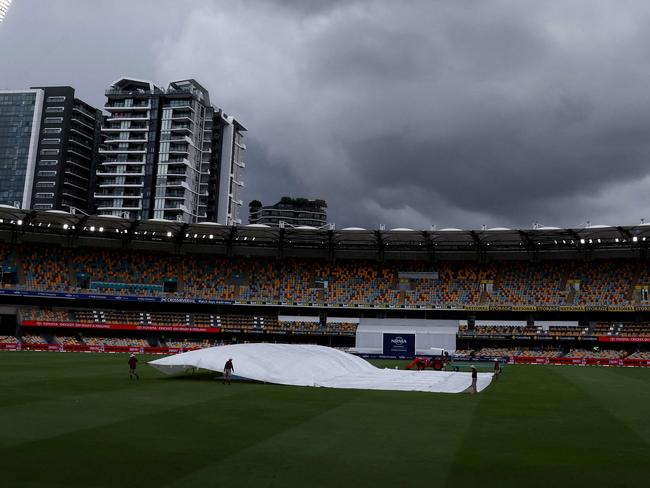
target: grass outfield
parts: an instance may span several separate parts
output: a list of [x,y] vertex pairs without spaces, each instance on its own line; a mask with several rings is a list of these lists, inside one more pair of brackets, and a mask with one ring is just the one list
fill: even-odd
[[340,390],[291,387],[247,383],[225,386],[205,374],[167,379],[141,361],[139,382],[127,380],[126,355],[57,353],[0,352],[0,485],[10,487],[149,487],[268,486],[287,487],[352,486],[356,487],[463,486],[491,487],[540,486],[648,486],[650,446],[650,369],[532,366],[509,366],[498,381],[480,395]]

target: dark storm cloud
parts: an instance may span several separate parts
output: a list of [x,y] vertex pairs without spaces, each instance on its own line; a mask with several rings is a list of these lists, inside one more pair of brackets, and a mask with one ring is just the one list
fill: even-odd
[[171,2],[144,0],[130,2],[66,1],[37,2],[18,0],[0,31],[0,45],[17,47],[0,51],[0,85],[16,87],[49,82],[77,84],[85,94],[92,91],[98,104],[105,85],[124,73],[161,82],[194,76],[210,89],[212,101],[238,117],[249,128],[245,199],[271,203],[286,194],[327,199],[331,217],[337,225],[437,227],[528,226],[535,220],[548,225],[574,226],[583,222],[618,224],[637,222],[650,206],[650,144],[650,54],[650,5],[641,1],[420,1],[398,2],[367,0],[345,1],[252,0]]

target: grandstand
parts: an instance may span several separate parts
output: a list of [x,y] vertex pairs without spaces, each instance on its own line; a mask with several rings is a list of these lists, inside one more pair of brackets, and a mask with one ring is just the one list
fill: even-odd
[[0,326],[5,346],[65,350],[139,348],[152,352],[199,347],[223,342],[252,341],[312,342],[340,347],[353,347],[360,317],[391,318],[452,318],[458,322],[457,344],[458,356],[583,360],[641,360],[650,341],[650,267],[646,259],[650,230],[646,226],[561,229],[458,231],[280,229],[276,228],[211,226],[155,221],[143,221],[2,208],[0,212],[0,260],[3,269],[0,301],[6,305]]

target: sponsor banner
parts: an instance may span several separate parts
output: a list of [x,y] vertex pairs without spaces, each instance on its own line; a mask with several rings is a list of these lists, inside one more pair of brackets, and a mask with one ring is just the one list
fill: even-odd
[[533,305],[514,305],[516,306],[512,306],[512,310],[515,311],[536,311],[537,307]]
[[383,333],[383,355],[395,358],[411,358],[415,356],[415,334]]
[[[197,348],[178,348],[156,347],[124,346],[98,345],[63,345],[41,344],[0,344],[0,349],[18,350],[22,350],[41,351],[66,352],[101,352],[124,353],[153,354],[169,354],[192,350]],[[2,347],[4,346],[13,346],[11,347]]]
[[541,306],[535,306],[536,311],[558,311],[560,308],[560,306],[554,305],[543,305]]
[[566,306],[560,306],[559,309],[561,311],[585,311],[585,307],[583,306],[568,306],[564,305]]
[[597,358],[568,358],[564,357],[556,358],[537,357],[517,356],[512,358],[514,364],[540,364],[563,365],[598,366],[623,366],[650,367],[650,360]]
[[508,305],[490,305],[489,308],[490,311],[494,310],[495,311],[510,311],[514,308],[512,306]]
[[598,336],[598,342],[650,342],[650,336],[631,337],[617,336]]
[[48,291],[20,290],[0,289],[0,295],[18,296],[25,297],[56,298],[73,299],[85,299],[115,301],[142,302],[173,303],[202,304],[216,305],[233,304],[232,300],[220,300],[178,297],[127,295],[115,295],[107,294],[52,292]]
[[623,312],[635,311],[635,306],[631,305],[612,305],[607,307],[608,312],[609,311],[625,311]]
[[584,307],[586,312],[587,311],[610,311],[610,307],[609,307],[605,305],[588,305]]
[[489,307],[488,306],[480,305],[464,305],[463,308],[464,310],[475,311],[485,311],[489,310]]
[[151,325],[129,324],[97,323],[66,322],[54,321],[46,321],[24,320],[21,326],[30,327],[47,327],[70,328],[95,329],[114,330],[130,330],[153,331],[180,332],[190,332],[217,333],[221,332],[221,328],[209,327],[168,326]]

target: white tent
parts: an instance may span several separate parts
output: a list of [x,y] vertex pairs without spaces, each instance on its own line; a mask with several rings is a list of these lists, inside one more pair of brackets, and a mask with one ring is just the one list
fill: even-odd
[[[223,346],[197,350],[166,357],[148,363],[166,374],[176,374],[195,368],[205,369],[222,373],[226,361],[232,357],[235,376],[252,380],[287,385],[340,388],[458,393],[465,391],[471,386],[471,373],[427,371],[412,371],[377,368],[363,359],[336,349],[314,345],[272,344],[261,343]],[[489,385],[492,379],[492,373],[478,373],[477,390],[482,390]]]

